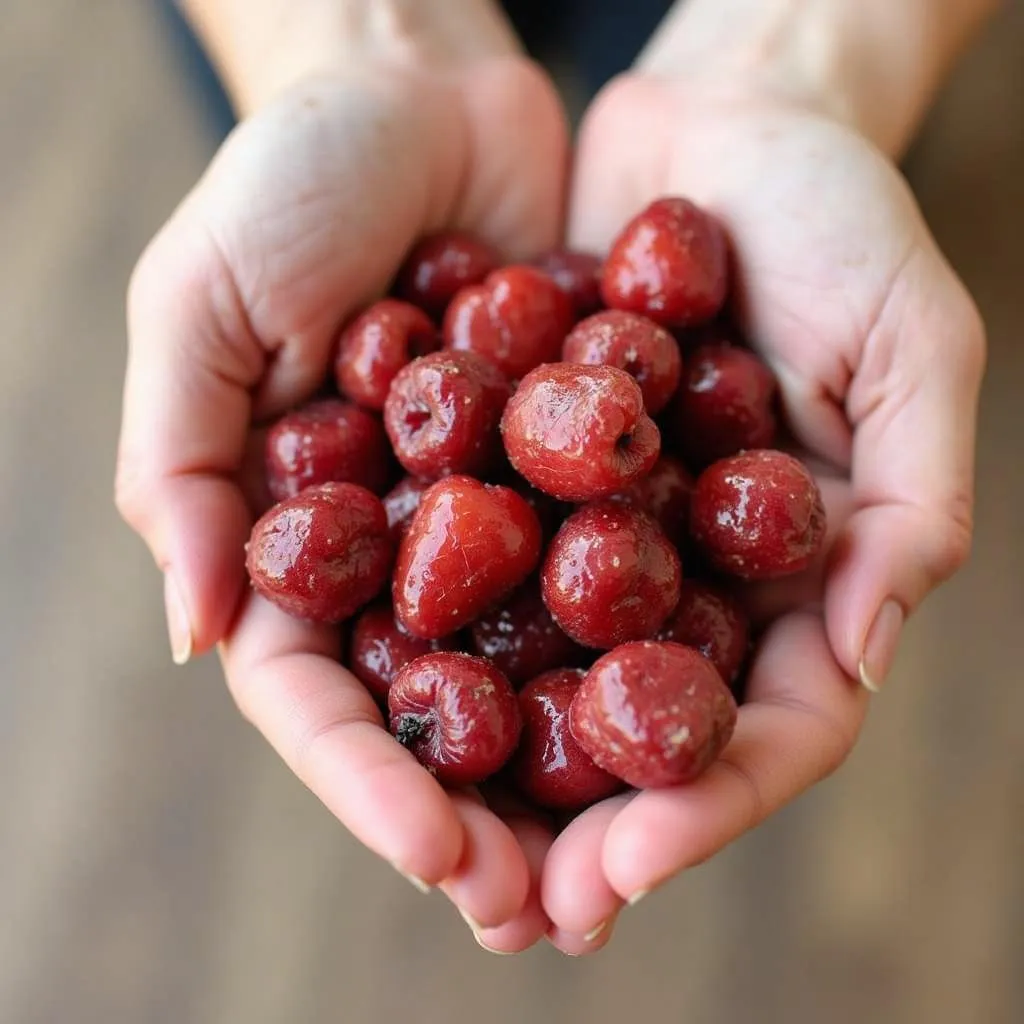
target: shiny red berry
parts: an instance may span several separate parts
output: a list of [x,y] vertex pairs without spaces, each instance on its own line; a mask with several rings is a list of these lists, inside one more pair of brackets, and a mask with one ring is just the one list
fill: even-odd
[[677,547],[682,546],[688,537],[690,504],[694,480],[685,466],[676,458],[662,454],[647,475],[640,478],[626,490],[613,496],[613,500],[634,505],[652,515],[658,522],[666,536]]
[[452,298],[460,288],[480,282],[501,264],[500,256],[490,245],[466,233],[450,231],[438,233],[421,240],[408,255],[396,279],[396,292],[402,298],[414,304],[439,321]]
[[554,248],[542,254],[532,261],[532,265],[548,275],[570,298],[577,320],[598,311],[602,303],[600,292],[600,278],[602,262],[599,257],[591,253],[561,248]]
[[404,476],[382,499],[388,522],[396,548],[407,529],[412,517],[419,505],[423,492],[431,485],[431,481],[412,476]]

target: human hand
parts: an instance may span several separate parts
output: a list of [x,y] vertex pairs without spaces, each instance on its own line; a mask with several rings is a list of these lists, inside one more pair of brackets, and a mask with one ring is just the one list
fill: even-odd
[[175,656],[179,662],[217,646],[237,705],[301,779],[360,840],[418,884],[439,885],[478,926],[504,926],[486,936],[497,949],[521,949],[547,930],[535,885],[550,836],[535,820],[509,815],[504,823],[474,794],[449,794],[391,737],[367,691],[339,663],[339,631],[296,622],[249,591],[243,549],[254,517],[242,484],[248,453],[258,446],[258,426],[312,395],[327,377],[332,343],[351,312],[383,292],[406,251],[420,235],[445,227],[465,229],[492,243],[509,258],[530,255],[555,242],[560,233],[566,142],[562,113],[548,81],[517,53],[503,26],[475,0],[466,0],[464,17],[448,19],[443,34],[432,34],[422,9],[396,4],[408,16],[392,40],[346,54],[335,69],[319,55],[317,77],[296,77],[244,121],[140,260],[130,285],[129,354],[116,488],[118,509],[146,541],[163,573]]
[[829,514],[828,556],[815,570],[782,584],[749,588],[753,611],[774,621],[761,640],[733,740],[721,760],[694,784],[613,798],[586,811],[557,838],[545,864],[541,896],[559,946],[579,952],[583,936],[613,918],[621,906],[716,852],[837,768],[852,748],[865,715],[868,691],[883,685],[905,617],[965,560],[970,547],[976,407],[984,359],[984,331],[974,304],[938,250],[904,181],[889,160],[859,132],[795,98],[713,79],[656,77],[641,71],[614,82],[595,102],[582,127],[569,219],[569,242],[578,247],[601,252],[633,213],[662,194],[687,196],[720,217],[734,243],[738,320],[779,378],[787,420],[802,452],[817,469]]

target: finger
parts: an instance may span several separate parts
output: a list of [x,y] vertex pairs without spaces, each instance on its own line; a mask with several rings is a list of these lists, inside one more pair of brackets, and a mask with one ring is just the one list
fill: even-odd
[[474,931],[501,926],[513,919],[524,909],[530,887],[529,868],[522,850],[513,831],[489,808],[475,799],[459,794],[452,794],[450,798],[462,825],[465,838],[460,863],[441,885],[442,889],[463,914]]
[[693,784],[641,792],[609,823],[602,850],[602,866],[610,887],[622,898],[633,902],[681,870],[699,864],[836,769],[852,748],[865,712],[867,694],[848,679],[834,659],[820,618],[798,613],[778,622],[767,634],[750,675],[748,703],[741,708],[734,736],[721,758]]
[[893,659],[903,620],[935,586],[949,578],[966,560],[971,545],[976,418],[984,361],[984,331],[975,306],[930,242],[913,256],[898,277],[866,345],[847,401],[855,432],[852,481],[857,508],[837,546],[828,581],[826,613],[830,639],[843,667],[873,690],[882,684]]
[[632,798],[632,794],[624,794],[603,801],[577,816],[556,839],[548,856],[543,873],[541,894],[544,908],[555,930],[550,937],[568,952],[578,952],[600,936],[622,905],[622,899],[609,884],[602,867],[602,850],[606,834],[611,824]]
[[248,598],[239,621],[220,648],[229,687],[243,715],[256,726],[293,771],[360,841],[417,884],[436,885],[451,875],[462,861],[465,838],[463,822],[445,791],[383,727],[381,715],[369,694],[338,662],[339,631],[296,621],[254,594]]

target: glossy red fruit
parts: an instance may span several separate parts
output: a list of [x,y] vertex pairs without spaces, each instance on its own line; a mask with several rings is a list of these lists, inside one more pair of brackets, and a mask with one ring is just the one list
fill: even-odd
[[571,300],[548,276],[533,267],[514,265],[492,272],[482,284],[462,288],[450,304],[444,319],[443,330],[446,349],[472,352],[489,360],[511,380],[518,380],[539,364],[557,360],[565,337],[574,322]]
[[717,570],[748,580],[765,580],[783,577],[806,569],[825,541],[826,516],[820,491],[810,471],[797,459],[780,451],[755,449],[712,463],[697,479],[691,503],[691,536],[711,565]]
[[265,465],[268,487],[275,502],[292,497],[308,487],[332,481],[355,483],[379,494],[387,484],[390,462],[387,439],[379,419],[355,405],[338,399],[323,399],[314,401],[285,415],[272,426],[267,435],[265,450]]
[[504,376],[488,361],[472,353],[443,351],[421,357],[408,364],[394,377],[384,408],[384,424],[398,460],[409,473],[428,479],[436,479],[452,473],[483,473],[500,455],[499,422],[511,390]]
[[481,782],[502,768],[512,755],[518,742],[522,723],[516,695],[507,679],[487,660],[465,654],[440,652],[424,655],[407,664],[396,674],[388,694],[391,733],[445,786],[460,787]]
[[699,347],[688,359],[681,386],[670,410],[671,431],[676,447],[693,466],[703,466],[746,449],[770,448],[776,434],[774,407],[777,385],[773,372],[753,353],[742,348],[720,345]]
[[396,279],[396,292],[400,297],[422,309],[437,320],[442,317],[450,301],[459,289],[480,282],[501,265],[501,257],[491,246],[468,234],[457,232],[441,232],[421,240],[408,255]]
[[683,580],[678,604],[658,634],[657,639],[675,642],[698,650],[713,663],[724,681],[731,684],[736,680],[747,655],[749,643],[749,618],[735,597],[718,587],[695,580]]
[[648,318],[619,310],[605,310],[591,316],[577,324],[566,338],[562,350],[562,359],[569,363],[614,366],[630,374],[637,382],[643,395],[646,410],[653,417],[666,406],[679,384],[683,366],[678,345],[672,335]]
[[685,466],[677,458],[662,454],[647,475],[641,478],[625,491],[613,496],[613,500],[634,505],[647,512],[655,518],[670,541],[678,547],[682,545],[688,537],[690,504],[694,480]]
[[396,548],[407,529],[412,517],[419,505],[423,493],[431,485],[431,481],[412,476],[404,476],[382,499],[388,523]]
[[399,670],[415,659],[431,652],[456,649],[457,639],[425,640],[410,636],[398,628],[390,603],[372,605],[363,611],[353,624],[349,646],[348,667],[377,700],[386,700],[390,686]]
[[472,626],[471,637],[476,653],[491,660],[507,676],[514,686],[520,685],[551,669],[571,666],[582,662],[586,653],[567,636],[555,622],[542,600],[537,585],[529,584],[519,589],[500,605],[484,613]]
[[660,433],[645,411],[640,388],[629,374],[611,366],[580,366],[561,363],[540,366],[526,376],[507,405],[500,426],[508,458],[516,471],[538,489],[561,500],[581,502],[610,495],[626,488],[652,468],[660,449]]
[[415,305],[395,299],[384,299],[374,304],[355,319],[341,334],[335,362],[335,379],[340,392],[364,407],[376,410],[382,410],[391,382],[400,369],[412,359],[431,353],[441,347],[440,333],[426,314]]
[[711,662],[695,650],[676,643],[648,641],[623,645],[599,658],[586,675],[570,707],[570,731],[581,747],[599,766],[637,788],[661,787],[689,782],[701,775],[718,757],[733,734],[737,712],[735,700]]
[[561,248],[554,248],[542,254],[533,261],[533,265],[551,278],[571,300],[576,318],[585,317],[598,310],[602,303],[600,292],[600,278],[602,262],[599,257],[591,253]]
[[678,554],[652,517],[633,507],[606,501],[581,508],[567,519],[547,550],[541,574],[543,600],[557,623],[566,634],[584,646],[607,649],[627,641],[654,637],[677,603],[680,589],[681,569]]
[[683,198],[663,198],[652,203],[629,222],[614,243],[604,265],[601,284],[602,296],[607,307],[640,313],[669,328],[682,328],[708,320],[717,314],[725,302],[728,283],[728,250],[725,234],[716,220],[693,203]]
[[537,806],[553,810],[578,811],[624,789],[624,782],[597,766],[574,739],[569,729],[569,708],[583,678],[583,670],[557,668],[534,679],[518,694],[523,726],[522,737],[509,769],[516,788]]
[[246,565],[253,587],[261,594],[293,616],[317,622],[338,622],[347,618],[377,595],[387,581],[393,550],[382,501],[363,487],[346,483],[327,483],[310,488],[274,506],[255,523],[247,547]]
[[541,529],[535,513],[525,500],[509,488],[484,484],[467,476],[451,476],[427,489],[400,545],[393,581],[393,597],[396,619],[407,632],[425,639],[444,637],[468,624],[519,586],[537,566],[541,551]]

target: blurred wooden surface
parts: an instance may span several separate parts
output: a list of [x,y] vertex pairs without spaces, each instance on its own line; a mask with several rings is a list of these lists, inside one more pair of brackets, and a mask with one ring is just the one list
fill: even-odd
[[980,300],[991,330],[991,360],[983,415],[977,545],[972,565],[916,619],[889,690],[880,698],[858,752],[834,779],[718,858],[620,919],[614,947],[590,961],[569,961],[542,947],[518,959],[481,954],[442,897],[422,898],[352,842],[235,715],[211,660],[175,672],[166,653],[158,581],[144,550],[116,520],[109,498],[123,359],[123,289],[137,252],[205,165],[212,143],[146,3],[7,0],[0,23],[0,518],[0,1020],[8,1024],[261,1024],[523,1021],[599,1022],[643,1019],[741,1024],[807,1024],[882,1021],[904,1024],[1007,1024],[1024,1021],[1024,519],[1024,408],[1024,11],[1009,9],[954,78],[912,160],[910,173],[936,233]]

